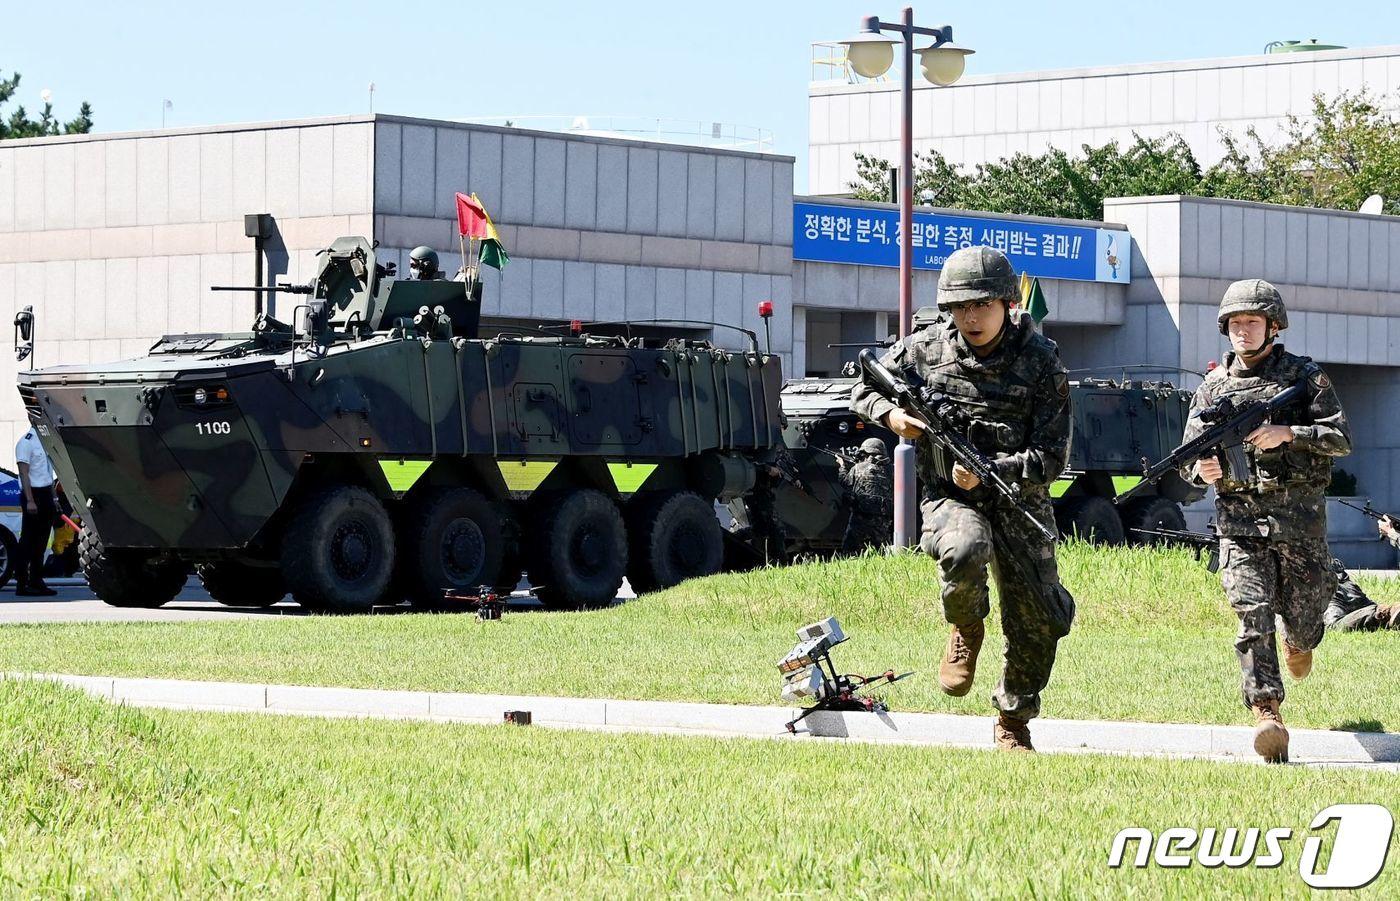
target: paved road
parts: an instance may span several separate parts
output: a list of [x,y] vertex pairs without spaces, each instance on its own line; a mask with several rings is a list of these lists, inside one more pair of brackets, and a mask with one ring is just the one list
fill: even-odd
[[[263,619],[282,616],[306,616],[306,611],[288,599],[267,609],[230,607],[211,600],[201,587],[197,579],[191,579],[174,601],[159,609],[123,608],[111,607],[98,599],[84,583],[52,585],[60,594],[51,598],[16,598],[12,584],[0,590],[0,625],[23,623],[76,622],[190,621],[228,619]],[[530,597],[517,597],[508,608],[514,612],[544,609]],[[407,614],[413,612],[407,606],[375,608],[375,615]],[[625,600],[635,597],[625,581],[618,600]],[[528,586],[522,582],[518,591],[522,593]]]

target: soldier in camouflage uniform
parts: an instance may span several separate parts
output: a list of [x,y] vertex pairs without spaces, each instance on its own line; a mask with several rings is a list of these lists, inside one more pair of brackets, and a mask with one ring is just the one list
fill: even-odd
[[1352,580],[1340,560],[1333,558],[1331,568],[1338,580],[1338,587],[1323,617],[1325,627],[1329,630],[1342,632],[1355,631],[1376,631],[1389,628],[1400,630],[1400,604],[1378,605]]
[[[1003,478],[1020,486],[1023,500],[1050,530],[1055,527],[1047,489],[1066,466],[1069,436],[1069,383],[1054,343],[1037,332],[1029,315],[1009,308],[1017,293],[1016,276],[1005,254],[990,247],[961,248],[948,258],[940,275],[937,303],[949,315],[910,335],[885,353],[881,361],[893,371],[913,372],[931,388],[947,395],[973,418],[966,436],[994,461]],[[953,466],[950,480],[939,479],[932,444],[918,442],[917,457],[923,521],[921,548],[940,563],[944,615],[952,628],[940,669],[940,688],[949,695],[963,696],[971,689],[989,607],[988,566],[997,579],[1006,644],[1004,671],[991,700],[1000,713],[993,729],[998,748],[1033,751],[1027,722],[1040,712],[1040,693],[1048,682],[1059,639],[1068,634],[1074,616],[1074,601],[1060,584],[1052,543],[1045,541],[1014,508],[960,466]],[[868,420],[884,424],[901,437],[917,439],[926,424],[902,411],[868,384],[860,382],[853,392],[851,409]]]
[[892,512],[893,500],[891,467],[884,442],[876,437],[863,442],[857,453],[855,464],[848,465],[844,458],[838,458],[838,467],[842,484],[846,487],[851,506],[850,518],[844,535],[841,549],[843,554],[857,554],[870,547],[880,548],[890,544],[892,537]]
[[[1378,605],[1352,580],[1340,560],[1332,559],[1332,569],[1338,580],[1338,587],[1324,615],[1326,629],[1336,631],[1375,631],[1387,628],[1400,631],[1400,604]],[[1382,537],[1400,550],[1400,532],[1388,515],[1378,523],[1378,529]]]
[[1312,650],[1323,640],[1323,614],[1337,586],[1326,538],[1325,488],[1329,484],[1333,458],[1349,454],[1351,445],[1346,418],[1327,374],[1310,359],[1289,353],[1273,340],[1289,323],[1278,289],[1264,280],[1248,279],[1231,284],[1221,299],[1218,323],[1233,349],[1197,390],[1183,441],[1190,441],[1206,428],[1194,414],[1228,395],[1236,402],[1267,399],[1296,383],[1307,382],[1306,400],[1276,415],[1277,423],[1260,426],[1246,439],[1250,473],[1247,482],[1226,481],[1218,458],[1204,458],[1182,472],[1200,486],[1215,485],[1222,583],[1241,624],[1235,644],[1243,676],[1243,698],[1257,720],[1254,749],[1268,761],[1287,761],[1288,735],[1279,710],[1284,693],[1275,641],[1276,618],[1281,625],[1286,666],[1294,679],[1305,678],[1312,666]]

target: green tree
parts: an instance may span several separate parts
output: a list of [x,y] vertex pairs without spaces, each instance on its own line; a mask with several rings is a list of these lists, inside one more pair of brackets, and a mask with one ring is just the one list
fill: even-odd
[[[52,104],[46,101],[38,119],[30,119],[23,105],[17,105],[7,118],[0,113],[0,140],[19,138],[38,137],[62,134],[84,134],[90,132],[93,124],[91,105],[85,101],[80,105],[78,117],[60,125],[53,113]],[[0,76],[0,107],[8,102],[17,91],[21,78],[20,73],[14,73],[9,79]]]
[[[1039,155],[1019,154],[994,162],[979,164],[966,173],[934,151],[916,155],[915,193],[920,202],[949,208],[1085,219],[1102,219],[1104,197],[1185,194],[1355,211],[1371,193],[1385,197],[1385,212],[1400,215],[1400,122],[1365,92],[1342,94],[1331,100],[1315,94],[1310,118],[1288,117],[1282,140],[1267,144],[1252,127],[1241,136],[1219,132],[1225,151],[1222,160],[1205,172],[1186,141],[1178,134],[1149,139],[1136,134],[1125,147],[1113,141],[1098,147],[1084,145],[1076,156],[1055,148]],[[888,162],[857,153],[857,179],[849,186],[858,199],[888,200]]]

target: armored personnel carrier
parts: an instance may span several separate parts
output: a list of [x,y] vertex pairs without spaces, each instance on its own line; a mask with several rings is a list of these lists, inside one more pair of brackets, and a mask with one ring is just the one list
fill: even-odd
[[479,335],[480,289],[458,281],[397,279],[366,239],[349,236],[323,251],[314,281],[285,290],[301,296],[290,324],[262,314],[247,333],[164,336],[144,357],[102,365],[60,366],[20,373],[19,391],[82,521],[81,560],[90,585],[108,604],[156,607],[174,598],[192,568],[215,599],[232,604],[273,604],[287,592],[312,611],[359,612],[403,598],[431,608],[448,592],[515,583],[524,569],[549,607],[603,606],[613,600],[625,573],[640,591],[715,572],[723,563],[723,540],[713,507],[752,487],[756,462],[780,445],[780,363],[750,339],[747,352],[731,352],[703,341],[587,335]]
[[[1132,529],[1185,529],[1181,503],[1196,499],[1200,492],[1174,476],[1167,477],[1150,492],[1120,507],[1112,499],[1141,479],[1144,459],[1151,464],[1170,453],[1181,440],[1192,394],[1162,381],[1087,379],[1071,382],[1072,435],[1069,463],[1063,476],[1051,489],[1059,531],[1106,543],[1145,540]],[[866,422],[848,410],[855,377],[808,378],[789,381],[782,387],[783,439],[795,463],[795,478],[783,481],[774,489],[774,508],[784,526],[789,554],[831,555],[840,549],[851,509],[838,470],[838,456],[852,457],[862,441],[874,436],[884,441],[892,453],[897,440],[889,430]],[[747,519],[742,497],[728,505],[741,534]]]

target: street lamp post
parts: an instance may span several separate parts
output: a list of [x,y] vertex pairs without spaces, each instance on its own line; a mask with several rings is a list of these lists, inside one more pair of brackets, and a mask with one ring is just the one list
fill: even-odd
[[[899,23],[884,22],[873,16],[863,18],[861,32],[854,38],[841,42],[847,46],[847,58],[854,70],[863,77],[874,78],[884,74],[892,66],[895,42],[903,41],[903,59],[901,98],[901,155],[898,180],[900,225],[899,244],[900,253],[898,333],[901,340],[909,334],[912,317],[912,248],[914,181],[913,150],[913,69],[915,52],[919,53],[924,77],[934,85],[949,86],[962,76],[966,58],[973,50],[954,44],[951,25],[929,28],[915,26],[913,7],[905,7]],[[914,469],[915,450],[912,441],[901,439],[894,458],[894,543],[896,547],[910,547],[915,539],[916,479]],[[917,51],[913,48],[918,35],[933,38],[932,45]],[[899,40],[886,36],[885,31],[899,34]]]

